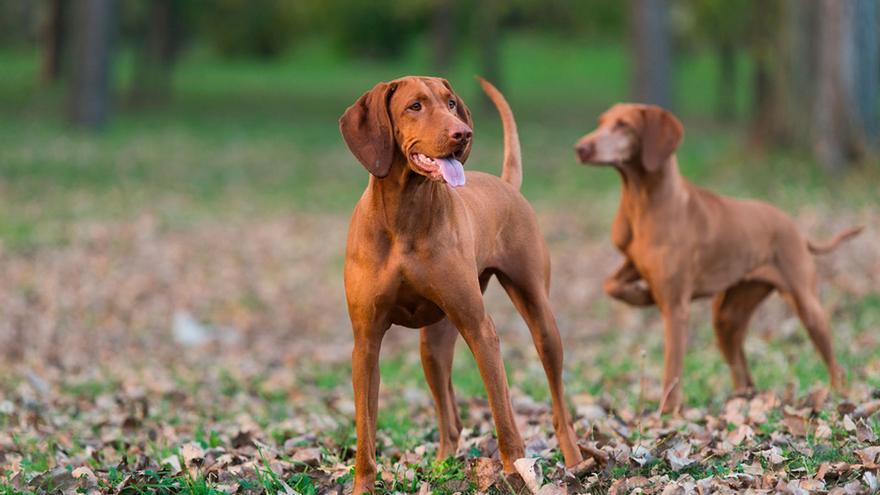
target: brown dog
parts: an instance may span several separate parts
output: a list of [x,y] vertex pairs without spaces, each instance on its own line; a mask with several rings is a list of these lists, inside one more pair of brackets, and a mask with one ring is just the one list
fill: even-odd
[[841,388],[845,377],[833,354],[829,324],[817,296],[816,271],[812,255],[830,252],[838,243],[859,233],[862,227],[846,230],[826,245],[818,246],[806,240],[790,217],[774,207],[763,202],[722,197],[689,184],[679,173],[675,152],[683,136],[683,125],[670,113],[656,106],[619,103],[600,116],[598,128],[585,136],[575,145],[580,162],[612,166],[622,175],[623,187],[621,202],[612,227],[612,241],[627,258],[617,272],[605,281],[604,289],[612,297],[636,306],[658,305],[664,321],[664,397],[660,405],[663,413],[677,410],[681,402],[681,377],[688,327],[689,303],[692,299],[714,296],[713,321],[718,344],[731,370],[735,391],[744,393],[753,387],[743,348],[748,322],[756,307],[774,290],[778,290],[799,316],[828,369],[833,387]]
[[482,293],[493,274],[497,277],[528,325],[549,381],[556,435],[568,466],[581,460],[563,393],[562,375],[563,353],[556,323],[548,301],[549,257],[533,211],[518,189],[521,183],[521,163],[518,137],[512,113],[503,96],[485,80],[480,82],[501,113],[505,136],[504,166],[501,178],[478,172],[464,173],[462,165],[471,150],[472,124],[469,110],[444,79],[424,77],[407,77],[387,83],[380,83],[353,103],[340,119],[341,134],[353,154],[373,175],[353,214],[349,232],[344,269],[345,287],[354,338],[352,359],[357,438],[354,494],[372,490],[376,474],[375,437],[379,383],[378,359],[382,337],[391,324],[421,329],[421,359],[439,419],[439,458],[455,453],[461,427],[450,378],[455,342],[459,332],[474,355],[487,392],[495,423],[504,470],[512,473],[514,461],[524,455],[524,447],[514,419],[495,326],[484,308]]

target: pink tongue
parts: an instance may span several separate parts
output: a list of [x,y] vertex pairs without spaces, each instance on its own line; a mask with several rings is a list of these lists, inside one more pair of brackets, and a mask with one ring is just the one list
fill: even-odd
[[457,160],[453,158],[436,158],[435,160],[439,163],[442,176],[449,185],[453,187],[459,187],[465,185],[465,176],[462,164]]

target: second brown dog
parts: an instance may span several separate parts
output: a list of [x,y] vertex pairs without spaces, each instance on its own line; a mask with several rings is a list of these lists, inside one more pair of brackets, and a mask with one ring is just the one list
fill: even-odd
[[833,388],[842,388],[845,374],[834,357],[828,319],[818,299],[814,255],[830,252],[838,243],[859,233],[862,227],[848,229],[823,246],[809,242],[788,215],[769,204],[758,201],[727,198],[692,185],[680,175],[675,152],[683,136],[683,125],[670,113],[656,106],[619,103],[600,116],[598,128],[581,139],[575,149],[581,162],[615,167],[623,180],[622,198],[612,229],[612,240],[626,258],[620,269],[605,281],[604,289],[612,297],[636,306],[658,305],[664,321],[664,395],[660,407],[663,412],[677,411],[681,403],[682,372],[688,327],[690,300],[713,296],[713,324],[720,349],[731,370],[735,390],[742,393],[754,387],[747,365],[743,347],[749,319],[761,302],[776,289],[797,313],[828,369]]

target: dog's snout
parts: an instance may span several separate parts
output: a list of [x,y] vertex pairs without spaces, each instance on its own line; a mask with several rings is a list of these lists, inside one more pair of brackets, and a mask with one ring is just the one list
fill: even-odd
[[450,133],[450,139],[458,143],[466,143],[471,139],[473,134],[471,129],[467,127],[459,127],[461,128],[453,129]]
[[586,162],[592,158],[595,151],[594,144],[590,141],[579,142],[576,147],[576,151],[579,158],[582,162]]

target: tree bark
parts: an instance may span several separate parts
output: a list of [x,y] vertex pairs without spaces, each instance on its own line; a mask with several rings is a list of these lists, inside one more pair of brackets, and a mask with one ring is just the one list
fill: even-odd
[[820,162],[829,172],[840,173],[861,157],[864,151],[864,133],[858,124],[860,119],[855,97],[856,77],[856,47],[853,32],[856,11],[854,2],[834,0],[820,0],[820,32],[819,65],[815,114],[815,153]]
[[433,69],[439,74],[443,74],[449,69],[455,48],[455,2],[451,0],[433,0],[431,19],[431,41]]
[[175,54],[174,25],[175,21],[174,16],[175,12],[173,0],[151,0],[147,19],[140,32],[136,51],[135,70],[134,78],[129,95],[129,100],[138,103],[166,101],[170,97],[171,89],[171,72]]
[[[791,93],[792,78],[791,68],[792,56],[790,44],[788,17],[791,13],[784,0],[765,0],[760,7],[753,10],[752,28],[754,35],[751,49],[755,67],[753,79],[753,105],[750,140],[753,146],[760,148],[792,145],[794,141],[793,123],[797,120],[794,116],[798,110]],[[796,105],[803,106],[802,102]]]
[[668,14],[668,2],[664,0],[630,0],[630,38],[634,64],[633,77],[633,96],[635,101],[654,104],[668,108],[672,105],[671,78],[671,32]]
[[48,84],[56,82],[60,77],[62,70],[64,55],[64,48],[67,29],[66,29],[68,6],[67,0],[49,0],[47,7],[46,19],[43,29],[43,50],[42,81]]
[[729,121],[734,118],[736,111],[736,101],[737,79],[738,74],[737,65],[737,55],[734,46],[728,42],[724,42],[719,45],[717,49],[717,54],[719,66],[719,75],[716,113],[719,119],[723,121]]
[[[473,28],[475,32],[474,40],[476,40],[480,67],[480,75],[500,89],[504,86],[501,74],[500,51],[500,23],[502,0],[485,0],[479,2]],[[481,92],[484,108],[491,109],[495,107],[488,96]]]
[[880,9],[876,0],[855,0],[854,24],[855,62],[854,67],[856,71],[853,103],[858,111],[860,124],[864,132],[868,145],[878,147],[880,136],[880,115],[878,115],[878,95],[880,95],[880,38],[877,33],[880,28]]
[[115,0],[79,0],[74,3],[72,32],[73,38],[69,103],[69,116],[72,123],[77,126],[93,129],[101,128],[107,121],[110,110],[110,93],[112,34],[115,18]]

